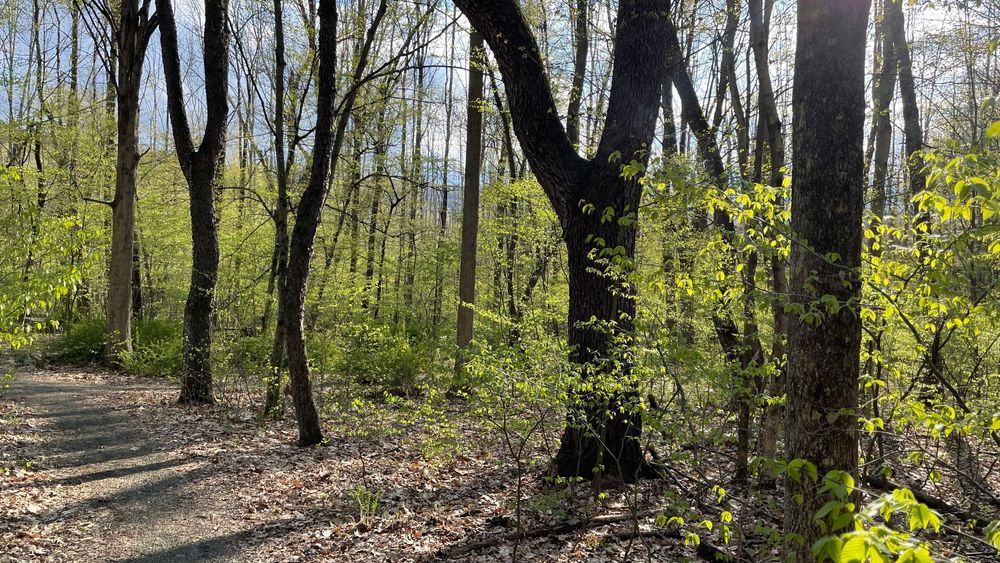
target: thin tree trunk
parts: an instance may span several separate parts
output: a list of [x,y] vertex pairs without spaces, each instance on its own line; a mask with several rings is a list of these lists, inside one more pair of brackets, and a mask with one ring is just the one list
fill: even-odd
[[309,182],[300,200],[296,221],[291,235],[289,261],[285,284],[280,290],[286,313],[285,326],[290,384],[299,432],[299,444],[303,446],[319,444],[323,438],[319,422],[319,415],[313,400],[302,325],[305,301],[307,279],[313,243],[324,201],[327,194],[333,147],[334,106],[336,85],[335,76],[337,61],[337,8],[335,0],[320,0],[319,11],[320,22],[318,51],[319,55],[319,83],[317,93],[317,113],[312,165]]
[[424,193],[422,144],[424,132],[423,126],[424,74],[425,52],[422,50],[417,63],[418,67],[415,88],[416,105],[413,122],[414,134],[412,153],[412,161],[410,175],[415,183],[408,219],[407,253],[405,266],[406,272],[403,301],[407,327],[413,318],[414,289],[417,263],[416,219],[418,207],[423,200]]
[[[769,151],[770,186],[781,187],[784,181],[785,147],[783,127],[779,116],[771,78],[768,51],[770,16],[773,0],[750,0],[750,23],[751,43],[759,84],[759,102],[763,125],[762,129]],[[771,308],[774,328],[771,355],[772,361],[778,365],[777,373],[767,382],[771,399],[777,399],[784,394],[785,371],[784,367],[785,343],[787,336],[787,315],[782,301],[788,293],[788,278],[784,259],[776,253],[770,257],[770,267],[773,295]],[[781,424],[782,408],[780,401],[772,400],[765,409],[761,443],[761,455],[770,458],[775,457]],[[783,198],[779,197],[775,202],[776,209],[784,206]],[[755,164],[761,166],[762,155]]]
[[482,154],[482,114],[479,108],[484,90],[482,51],[485,47],[483,37],[479,32],[473,30],[470,34],[470,44],[467,134],[463,198],[463,211],[459,284],[459,300],[457,318],[456,343],[459,351],[456,357],[455,368],[456,373],[461,373],[464,351],[473,339],[474,329],[473,325],[474,317],[477,247],[479,220],[480,181]]
[[450,41],[445,107],[445,128],[444,149],[442,162],[443,170],[441,189],[442,201],[438,218],[438,238],[436,248],[434,308],[432,323],[432,332],[436,334],[442,320],[443,296],[444,274],[444,256],[443,247],[447,233],[448,212],[450,185],[449,173],[450,169],[450,153],[453,106],[454,64],[457,26],[453,26]]
[[576,0],[574,34],[574,65],[572,78],[567,120],[567,136],[573,145],[578,145],[580,141],[580,117],[581,105],[589,45],[589,38],[588,31],[589,25],[588,0]]
[[[285,301],[286,319],[286,341],[289,376],[299,435],[298,443],[302,446],[316,445],[323,441],[318,412],[313,399],[303,331],[304,308],[310,262],[314,240],[329,187],[329,178],[333,173],[346,131],[349,115],[353,108],[361,75],[364,71],[376,32],[386,12],[386,0],[381,0],[374,20],[367,33],[364,45],[359,55],[352,86],[340,107],[341,113],[336,115],[334,107],[336,85],[335,80],[337,61],[337,9],[335,0],[319,0],[319,83],[317,91],[317,113],[310,180],[300,199],[295,224],[291,234],[288,272],[281,298]],[[332,131],[336,116],[336,134]]]
[[285,103],[285,74],[286,66],[282,0],[274,0],[274,23],[275,57],[273,134],[277,193],[273,217],[275,230],[274,255],[272,276],[278,291],[275,329],[269,361],[265,397],[263,408],[264,416],[276,418],[281,416],[283,403],[280,388],[282,378],[285,342],[284,343],[286,315],[283,301],[280,297],[286,278],[289,252],[288,223],[289,210],[288,195],[288,172],[286,168],[284,107]]
[[892,7],[888,4],[897,3],[901,0],[883,0],[883,8],[877,36],[881,39],[880,65],[873,90],[873,144],[871,161],[873,167],[872,192],[872,212],[881,219],[886,214],[887,192],[888,160],[892,142],[891,103],[895,87],[898,65],[894,43],[889,31]]
[[[885,15],[889,24],[888,30],[891,37],[898,64],[899,85],[903,108],[905,144],[905,152],[909,177],[909,197],[915,196],[924,190],[926,185],[926,175],[922,158],[920,152],[923,148],[923,136],[912,68],[912,63],[909,46],[906,39],[905,24],[901,0],[887,2]],[[913,203],[911,209],[915,215],[920,214],[917,204]]]
[[663,81],[662,90],[662,119],[663,123],[662,144],[662,158],[666,159],[676,154],[678,150],[676,125],[675,121],[673,105],[673,83],[672,76],[668,73]]
[[354,190],[350,202],[350,242],[349,273],[353,274],[357,272],[358,247],[357,243],[359,236],[360,221],[358,220],[360,211],[359,205],[360,197],[361,168],[362,166],[361,160],[362,140],[360,131],[355,131],[352,133],[353,141],[353,154],[351,179]]
[[372,192],[369,216],[365,276],[365,287],[362,297],[362,308],[369,309],[372,303],[371,294],[375,282],[376,264],[376,254],[378,239],[378,231],[377,227],[383,194],[382,181],[385,171],[384,163],[386,150],[386,138],[382,133],[385,126],[380,122],[378,129],[380,138],[375,143],[374,155],[375,165],[375,177]]

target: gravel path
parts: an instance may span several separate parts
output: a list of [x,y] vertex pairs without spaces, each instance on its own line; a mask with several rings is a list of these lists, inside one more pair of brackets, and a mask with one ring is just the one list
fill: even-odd
[[[157,562],[162,561],[219,561],[240,560],[239,551],[253,533],[231,521],[231,500],[211,487],[212,460],[175,452],[176,442],[143,428],[135,413],[121,412],[100,399],[109,394],[142,391],[142,387],[112,385],[101,380],[83,380],[44,372],[19,374],[6,396],[27,408],[26,425],[39,433],[31,478],[21,485],[36,492],[41,504],[29,506],[30,518],[6,523],[14,536],[26,537],[41,528],[61,537],[59,546],[29,555],[40,560]],[[19,483],[5,484],[16,495]],[[0,561],[10,560],[0,548]],[[0,498],[8,493],[0,490]]]

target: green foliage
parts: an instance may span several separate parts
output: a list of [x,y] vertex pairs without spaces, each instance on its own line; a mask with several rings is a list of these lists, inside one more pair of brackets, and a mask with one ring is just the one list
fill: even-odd
[[0,192],[10,204],[0,210],[0,240],[4,240],[4,251],[0,256],[0,347],[17,349],[31,342],[33,333],[58,326],[58,322],[51,315],[56,306],[71,298],[82,279],[82,269],[90,260],[82,257],[83,249],[100,232],[95,229],[85,228],[80,217],[74,214],[51,216],[43,214],[37,196],[27,189],[23,169],[16,166],[0,167]]
[[68,365],[83,365],[98,362],[102,359],[106,340],[106,326],[103,318],[90,318],[78,320],[69,325],[64,335],[52,343],[47,355],[49,360],[57,364]]
[[[862,512],[855,514],[853,504],[847,501],[853,482],[845,472],[831,472],[828,476],[831,484],[820,489],[831,498],[816,515],[816,519],[826,525],[828,530],[835,531],[853,523],[852,531],[822,537],[812,547],[812,552],[819,562],[829,560],[839,563],[855,563],[900,561],[928,563],[933,561],[929,547],[911,533],[930,528],[936,532],[940,530],[942,523],[940,515],[915,499],[913,493],[907,489],[897,489],[876,499]],[[895,513],[901,513],[906,519],[909,533],[893,529],[890,524]]]
[[174,377],[180,373],[183,363],[183,344],[180,326],[159,320],[141,320],[135,323],[133,331],[133,349],[131,353],[123,352],[120,359],[121,365],[126,372],[136,375],[148,377]]
[[357,524],[360,531],[365,531],[371,527],[378,512],[381,493],[360,485],[351,491],[351,497],[356,502],[358,509],[358,517]]
[[467,389],[474,414],[491,430],[495,433],[514,463],[519,466],[525,462],[525,457],[546,427],[564,407],[568,397],[568,391],[576,378],[565,363],[562,349],[543,342],[525,343],[523,348],[510,346],[506,344],[477,341],[473,352],[464,366],[463,388]]
[[333,366],[333,372],[350,379],[358,384],[394,394],[409,395],[414,393],[423,376],[427,375],[426,352],[419,345],[412,343],[408,337],[396,333],[389,327],[374,324],[353,326],[344,337],[340,354]]
[[271,350],[274,338],[272,334],[263,334],[253,336],[237,338],[225,345],[224,362],[227,368],[239,377],[246,377],[262,379],[266,376],[270,376],[269,369]]
[[0,399],[4,398],[6,392],[10,389],[11,385],[16,379],[16,375],[11,371],[7,371],[0,373]]

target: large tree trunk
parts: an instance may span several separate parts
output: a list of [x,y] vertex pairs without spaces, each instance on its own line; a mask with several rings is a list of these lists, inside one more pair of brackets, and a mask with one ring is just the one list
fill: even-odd
[[466,156],[464,179],[460,266],[459,281],[459,299],[457,317],[456,343],[459,350],[456,357],[455,368],[456,374],[461,371],[464,352],[473,339],[473,326],[476,289],[476,268],[479,221],[480,180],[482,155],[482,114],[479,108],[483,94],[484,87],[481,52],[484,47],[483,36],[474,29],[470,34],[470,56]]
[[[630,335],[636,300],[596,271],[601,269],[591,257],[597,237],[605,241],[604,248],[622,248],[625,258],[634,256],[636,241],[635,228],[621,228],[615,220],[602,223],[599,215],[576,208],[570,217],[564,220],[564,238],[567,248],[570,293],[568,327],[568,339],[572,346],[571,361],[581,366],[583,378],[615,377],[625,384],[607,391],[577,393],[571,400],[567,427],[563,434],[556,460],[558,475],[591,478],[602,465],[611,477],[629,482],[636,479],[643,460],[640,444],[641,424],[638,392],[627,382],[631,368],[627,353],[615,339]],[[634,208],[638,200],[638,189],[631,189],[612,200],[588,202],[603,210],[607,207],[617,209]],[[611,382],[598,382],[597,388],[607,388]]]
[[137,169],[140,157],[138,145],[139,91],[142,84],[143,67],[148,40],[156,24],[149,20],[149,5],[147,1],[140,7],[138,0],[126,0],[120,5],[121,14],[114,40],[117,45],[116,91],[117,107],[117,149],[115,193],[112,203],[112,240],[106,309],[107,342],[105,351],[107,361],[116,362],[120,353],[132,351],[131,326],[133,315],[133,304],[136,198]]
[[[864,190],[865,42],[870,0],[798,0],[798,30],[793,91],[793,147],[792,223],[791,288],[792,302],[807,311],[825,295],[833,295],[841,306],[835,313],[821,307],[823,319],[810,322],[795,313],[790,317],[787,372],[786,439],[787,459],[805,459],[815,463],[821,476],[831,469],[854,471],[858,462],[857,413],[861,322],[858,309]],[[800,480],[787,479],[785,510],[785,533],[802,536],[804,543],[791,542],[786,549],[800,561],[811,560],[810,547],[822,533],[813,518],[825,500],[817,494],[817,486],[805,477]]]
[[220,251],[217,236],[214,187],[216,175],[217,159],[209,160],[200,157],[194,161],[189,182],[190,204],[190,213],[192,228],[192,268],[189,290],[184,311],[183,349],[184,369],[180,403],[213,403],[212,384],[211,353],[212,334],[211,329],[215,303],[215,289],[218,277]]
[[170,0],[156,0],[168,108],[178,160],[188,186],[192,232],[192,268],[190,285],[184,312],[182,387],[179,402],[184,403],[212,403],[211,332],[219,265],[219,248],[217,234],[214,188],[224,162],[225,136],[228,117],[229,37],[228,0],[205,0],[204,67],[206,106],[207,111],[204,136],[199,147],[195,148],[185,106],[175,18]]
[[[139,156],[138,147],[138,90],[132,90],[131,85],[119,79],[118,110],[117,122],[118,130],[115,194],[112,204],[112,239],[106,308],[107,337],[106,358],[111,364],[116,362],[120,354],[132,351],[131,329],[132,319],[132,306],[133,258],[135,237],[136,185]],[[119,65],[127,64],[124,57],[119,60]]]
[[[569,406],[567,425],[556,460],[558,471],[562,476],[592,478],[604,471],[629,482],[637,478],[642,460],[638,439],[641,434],[641,419],[634,403],[636,392],[627,355],[616,351],[631,328],[635,302],[621,295],[625,289],[615,279],[588,272],[588,268],[605,269],[606,263],[593,263],[591,249],[622,274],[631,269],[635,248],[635,219],[641,191],[636,181],[621,176],[621,166],[631,161],[647,162],[656,123],[665,65],[664,37],[669,3],[663,0],[620,0],[618,12],[612,84],[604,129],[593,161],[580,158],[559,120],[541,52],[516,0],[485,2],[455,0],[457,5],[484,37],[494,53],[505,82],[513,126],[530,164],[561,222],[570,260],[569,344],[573,351],[569,360],[579,365],[584,377],[607,376],[618,382],[617,388],[599,396],[575,390]],[[611,220],[601,221],[609,206],[614,215]]]

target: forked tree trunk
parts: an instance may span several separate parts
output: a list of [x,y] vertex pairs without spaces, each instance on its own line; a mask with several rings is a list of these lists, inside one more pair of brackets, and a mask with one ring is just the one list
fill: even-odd
[[[864,198],[865,49],[870,0],[798,0],[798,29],[793,90],[793,169],[791,230],[794,241],[791,257],[791,301],[806,311],[826,295],[833,296],[841,306],[837,312],[825,312],[821,321],[806,322],[798,313],[790,315],[787,374],[786,431],[786,458],[811,460],[822,476],[831,469],[855,471],[858,462],[857,417],[861,322],[858,308]],[[799,561],[811,560],[810,546],[823,534],[813,517],[826,500],[817,491],[817,485],[806,478],[786,480],[785,535],[803,538],[802,544],[791,540],[786,550]]]
[[214,187],[224,162],[225,136],[228,117],[229,35],[227,0],[206,0],[204,19],[204,76],[207,113],[203,139],[199,147],[195,148],[185,106],[176,24],[171,0],[155,0],[160,24],[160,39],[169,114],[179,163],[188,185],[192,234],[192,268],[190,285],[184,311],[182,387],[179,402],[184,403],[214,403],[211,362],[212,324],[219,265],[219,247],[217,235]]
[[[570,264],[569,344],[573,351],[569,359],[580,367],[584,378],[607,377],[606,393],[572,392],[567,424],[555,462],[560,476],[593,478],[603,473],[629,481],[636,480],[643,461],[640,447],[641,423],[628,353],[618,354],[620,344],[627,348],[635,303],[622,294],[629,291],[614,279],[592,273],[589,268],[604,269],[608,264],[591,260],[591,251],[612,263],[618,274],[630,271],[635,249],[635,219],[641,191],[637,182],[621,176],[621,166],[634,160],[646,164],[656,123],[665,65],[664,39],[669,2],[662,0],[623,0],[619,3],[612,83],[604,129],[593,160],[580,158],[559,120],[540,49],[516,0],[485,2],[455,0],[457,5],[490,45],[504,79],[514,130],[538,179],[561,222]],[[610,209],[611,220],[601,220]]]

